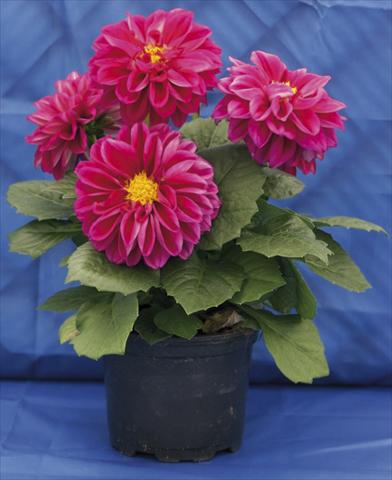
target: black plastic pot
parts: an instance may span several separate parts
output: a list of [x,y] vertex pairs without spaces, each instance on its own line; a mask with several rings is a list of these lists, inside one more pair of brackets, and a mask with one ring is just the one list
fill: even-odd
[[129,338],[125,356],[113,355],[105,358],[105,377],[109,431],[113,447],[127,455],[133,455],[138,452],[152,454],[162,461],[174,462],[191,460],[200,461],[212,458],[216,452],[224,450],[236,451],[240,447],[243,431],[250,356],[253,344],[257,337],[257,333],[232,330],[226,333],[196,336],[190,341],[172,337],[151,347],[137,335],[132,334]]

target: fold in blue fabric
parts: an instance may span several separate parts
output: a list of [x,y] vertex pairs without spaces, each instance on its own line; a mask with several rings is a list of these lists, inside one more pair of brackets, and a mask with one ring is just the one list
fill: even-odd
[[110,447],[106,425],[106,417],[103,385],[98,383],[18,382],[3,382],[1,386],[2,415],[1,432],[2,445],[1,478],[5,480],[90,480],[126,479],[131,480],[182,480],[187,479],[219,480],[391,480],[392,426],[392,392],[385,388],[359,388],[260,386],[252,386],[249,393],[245,433],[243,447],[236,453],[220,453],[210,462],[200,463],[163,464],[148,456],[125,457]]

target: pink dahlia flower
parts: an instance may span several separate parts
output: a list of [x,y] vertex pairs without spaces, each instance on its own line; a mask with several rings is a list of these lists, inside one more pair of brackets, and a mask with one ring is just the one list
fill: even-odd
[[201,103],[206,103],[206,92],[217,85],[216,74],[220,71],[221,61],[221,49],[210,40],[211,30],[205,26],[194,23],[192,12],[180,9],[175,9],[168,12],[159,9],[147,17],[136,15],[129,15],[127,19],[104,27],[93,45],[96,52],[89,64],[91,74],[95,81],[114,94],[121,104],[121,110],[124,121],[129,125],[144,120],[149,116],[150,124],[166,123],[171,119],[176,126],[180,127],[191,113],[198,112]]
[[211,165],[195,153],[196,145],[188,140],[183,140],[178,132],[171,131],[167,125],[159,125],[149,128],[140,122],[131,128],[123,126],[116,139],[104,137],[92,146],[90,161],[79,163],[76,169],[77,174],[75,211],[82,224],[83,231],[97,250],[104,251],[111,262],[133,266],[143,259],[145,264],[154,269],[162,267],[172,255],[185,259],[190,256],[202,233],[210,230],[212,221],[217,215],[220,205],[217,187],[213,180],[213,170]]
[[229,119],[229,137],[234,143],[244,139],[252,156],[257,162],[295,174],[297,167],[306,174],[316,172],[316,159],[322,159],[327,149],[337,145],[335,129],[344,127],[344,118],[337,112],[345,107],[345,104],[330,97],[324,88],[331,77],[308,73],[306,69],[288,70],[285,64],[276,56],[260,51],[254,51],[251,55],[252,65],[231,58],[233,66],[229,68],[230,76],[222,79],[219,83],[219,89],[226,95],[216,106],[213,116],[216,120]]
[[52,173],[56,180],[61,179],[67,171],[74,167],[79,156],[83,156],[88,148],[89,137],[92,142],[99,136],[111,129],[115,128],[118,117],[118,108],[109,105],[102,89],[94,86],[88,75],[80,75],[76,72],[71,72],[65,80],[57,81],[55,85],[56,93],[52,96],[46,96],[36,102],[37,111],[29,116],[29,120],[37,125],[36,130],[30,135],[26,137],[26,142],[37,145],[35,157],[35,166],[40,167],[45,172]]

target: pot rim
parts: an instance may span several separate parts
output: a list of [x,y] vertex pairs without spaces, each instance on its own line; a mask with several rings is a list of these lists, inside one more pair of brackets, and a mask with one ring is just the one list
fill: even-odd
[[252,337],[257,338],[259,332],[251,329],[227,329],[223,331],[205,334],[204,333],[195,335],[193,338],[189,339],[173,336],[167,338],[152,345],[149,345],[140,335],[133,332],[129,335],[128,341],[135,342],[141,341],[147,345],[154,347],[163,347],[168,344],[186,345],[191,344],[217,344],[230,342],[240,337]]

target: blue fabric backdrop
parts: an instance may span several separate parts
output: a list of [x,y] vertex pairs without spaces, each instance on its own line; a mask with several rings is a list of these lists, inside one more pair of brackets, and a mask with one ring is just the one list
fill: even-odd
[[[225,66],[229,55],[246,60],[253,49],[262,49],[280,55],[290,68],[306,66],[312,71],[333,76],[329,88],[330,94],[348,104],[346,132],[340,135],[340,148],[331,151],[320,165],[317,175],[304,178],[307,186],[303,193],[288,203],[292,208],[316,215],[352,215],[379,223],[391,232],[391,64],[391,1],[336,0],[270,1],[249,0],[227,1],[121,1],[75,0],[53,1],[1,0],[2,94],[1,117],[1,174],[3,198],[10,183],[45,176],[32,165],[34,147],[24,144],[24,136],[33,129],[24,118],[33,108],[31,102],[53,91],[53,82],[75,69],[84,72],[91,52],[91,44],[103,25],[120,20],[127,11],[146,14],[157,8],[183,7],[194,10],[198,22],[207,24],[213,29],[215,41],[223,47]],[[310,274],[306,274],[320,302],[317,320],[331,366],[331,376],[325,382],[372,384],[392,384],[391,277],[390,242],[380,235],[342,230],[335,235],[350,252],[373,285],[373,289],[361,295],[346,292]],[[2,201],[1,267],[2,279],[0,375],[7,378],[101,378],[101,364],[76,357],[70,347],[58,345],[57,330],[64,316],[36,310],[36,305],[63,286],[64,272],[58,268],[58,262],[70,249],[70,245],[62,245],[34,262],[28,257],[8,253],[6,234],[27,221]],[[283,380],[260,342],[255,350],[252,377],[258,383]],[[202,114],[208,114],[220,96],[215,93],[210,96],[210,105]]]
[[364,388],[301,386],[252,386],[248,396],[247,414],[243,446],[236,454],[223,453],[216,456],[212,461],[200,463],[161,464],[149,456],[127,457],[110,448],[105,417],[105,401],[102,383],[84,382],[6,381],[2,387],[2,408],[3,420],[0,425],[1,458],[0,475],[2,480],[246,480],[390,480],[392,476],[392,443],[391,392],[384,388],[368,387]]

